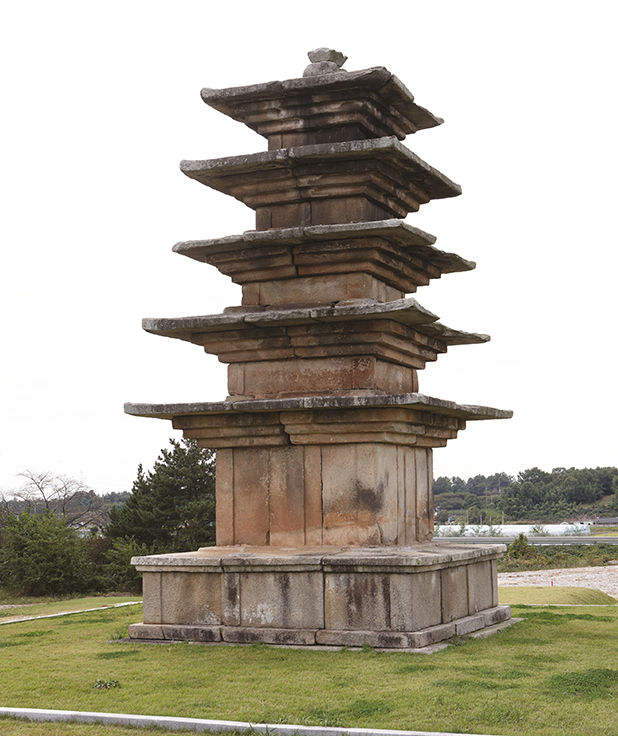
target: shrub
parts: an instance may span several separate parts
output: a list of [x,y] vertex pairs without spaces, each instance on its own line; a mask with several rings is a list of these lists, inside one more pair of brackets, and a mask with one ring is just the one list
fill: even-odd
[[62,595],[83,592],[88,588],[88,568],[84,545],[74,529],[68,527],[52,513],[32,514],[28,511],[17,516],[10,513],[4,528],[3,546],[0,555],[0,581],[9,591],[23,595]]
[[106,590],[140,594],[142,590],[141,575],[130,562],[131,558],[135,556],[146,555],[151,552],[146,544],[140,544],[133,539],[125,539],[121,538],[113,540],[111,547],[105,554],[103,570],[103,583]]
[[534,548],[529,544],[526,536],[524,533],[520,533],[518,537],[514,541],[508,548],[507,552],[507,556],[511,558],[523,558],[530,557],[534,550]]

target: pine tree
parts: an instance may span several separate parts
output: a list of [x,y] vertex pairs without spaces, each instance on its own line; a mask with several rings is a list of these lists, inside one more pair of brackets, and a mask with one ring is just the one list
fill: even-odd
[[110,539],[134,539],[137,543],[147,545],[151,552],[157,553],[192,550],[215,543],[215,482],[214,453],[210,450],[200,449],[194,440],[177,441],[171,439],[171,449],[163,449],[152,470],[147,472],[139,465],[130,497],[123,506],[110,510],[110,522],[104,533]]

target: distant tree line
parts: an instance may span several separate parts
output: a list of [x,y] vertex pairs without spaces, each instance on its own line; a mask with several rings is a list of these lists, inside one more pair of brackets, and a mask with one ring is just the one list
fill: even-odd
[[[25,484],[11,498],[0,503],[0,586],[11,592],[27,595],[62,595],[74,593],[115,591],[138,592],[141,588],[141,579],[130,562],[132,556],[192,550],[215,543],[215,483],[214,452],[197,447],[196,442],[170,440],[170,447],[163,449],[150,472],[139,467],[131,492],[98,496],[84,484],[69,478],[47,474],[24,473]],[[437,522],[499,523],[503,521],[543,523],[581,516],[618,515],[618,468],[558,469],[548,472],[534,468],[523,471],[515,478],[503,472],[488,476],[478,475],[468,479],[440,477],[435,480],[434,489]]]
[[613,466],[593,469],[556,468],[549,472],[534,468],[520,472],[516,478],[502,472],[488,476],[478,475],[465,481],[458,477],[438,477],[434,483],[434,496],[437,523],[445,523],[450,519],[458,523],[462,521],[473,524],[511,522],[546,523],[584,516],[592,519],[597,516],[610,516],[618,514],[618,469]]
[[26,483],[11,499],[0,504],[0,585],[8,591],[25,595],[63,595],[75,593],[116,591],[137,592],[141,591],[141,579],[129,561],[133,556],[195,549],[215,542],[215,481],[213,452],[199,448],[195,442],[170,440],[171,449],[163,449],[152,470],[146,472],[140,465],[131,493],[99,496],[74,479],[46,474],[25,473]]

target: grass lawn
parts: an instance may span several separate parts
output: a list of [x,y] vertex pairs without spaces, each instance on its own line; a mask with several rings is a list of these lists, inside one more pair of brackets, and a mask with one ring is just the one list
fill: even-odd
[[[618,729],[618,605],[603,607],[513,607],[513,614],[525,620],[487,639],[471,639],[432,655],[354,651],[322,652],[271,648],[261,645],[241,647],[176,644],[164,645],[126,644],[111,640],[125,634],[129,623],[141,620],[140,606],[0,625],[0,703],[5,706],[80,710],[314,725],[351,726],[521,736],[615,736]],[[140,732],[116,727],[24,723],[0,719],[0,734],[121,735]],[[119,688],[95,689],[96,680],[119,681]]]
[[501,586],[499,590],[499,604],[510,605],[522,604],[527,605],[540,604],[563,605],[616,605],[616,599],[601,591],[594,589],[578,587],[554,586]]

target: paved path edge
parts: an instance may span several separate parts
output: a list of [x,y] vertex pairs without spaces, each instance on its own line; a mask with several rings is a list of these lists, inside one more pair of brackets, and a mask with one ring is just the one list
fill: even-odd
[[62,612],[51,614],[47,614],[13,618],[8,618],[8,620],[0,620],[0,625],[7,624],[18,623],[28,621],[66,616],[83,613],[110,610],[116,608],[134,605],[141,605],[143,601],[131,601],[129,602],[119,603],[93,608]]
[[[197,731],[220,732],[232,731],[269,734],[277,734],[281,736],[453,736],[462,735],[444,732],[410,731],[381,729],[345,728],[277,724],[260,724],[243,722],[173,717],[152,716],[40,709],[0,707],[0,716],[24,719],[35,721],[44,721],[94,723],[140,727],[148,727],[155,726],[169,730],[177,730],[181,729]],[[468,736],[484,736],[477,734],[468,734]]]

